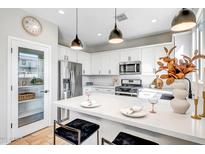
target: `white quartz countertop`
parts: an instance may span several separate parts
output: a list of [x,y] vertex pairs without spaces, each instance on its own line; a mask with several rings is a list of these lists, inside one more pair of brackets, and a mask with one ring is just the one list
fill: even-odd
[[[190,117],[192,110],[193,106],[193,102],[191,101],[192,106],[189,110],[187,114],[177,114],[172,111],[169,101],[165,100],[160,100],[156,107],[157,114],[148,113],[151,108],[151,104],[145,99],[139,99],[141,98],[122,96],[105,94],[101,94],[92,94],[91,98],[102,106],[95,108],[84,108],[80,106],[81,102],[85,101],[86,96],[81,96],[64,100],[54,102],[55,107],[60,107],[68,109],[72,111],[78,112],[93,116],[118,122],[127,125],[166,135],[193,142],[201,144],[205,144],[205,119],[199,120],[195,120]],[[132,118],[124,116],[120,113],[120,109],[128,107],[132,107],[134,105],[143,105],[146,112],[147,110],[147,116],[140,118]]]

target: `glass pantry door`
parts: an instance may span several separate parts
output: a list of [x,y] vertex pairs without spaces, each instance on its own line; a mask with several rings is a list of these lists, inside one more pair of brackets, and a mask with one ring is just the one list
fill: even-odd
[[37,45],[33,46],[33,45],[28,46],[28,44],[24,44],[17,42],[12,43],[13,48],[12,61],[13,70],[12,74],[13,84],[13,98],[12,102],[13,106],[13,120],[14,126],[13,135],[14,139],[21,137],[48,126],[48,70],[48,66],[46,65],[48,61],[48,56],[45,51],[47,50]]
[[21,127],[41,120],[44,119],[44,52],[36,50],[33,50],[25,48],[19,47],[18,52],[18,127]]

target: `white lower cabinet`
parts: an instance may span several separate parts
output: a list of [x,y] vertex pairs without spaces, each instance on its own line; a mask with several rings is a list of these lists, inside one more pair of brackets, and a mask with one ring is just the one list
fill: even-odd
[[115,92],[115,89],[113,88],[114,89],[108,88],[94,87],[92,89],[93,92],[98,93],[109,94],[113,94],[114,96]]
[[84,86],[83,89],[83,93],[85,96],[86,91],[90,91],[92,93],[98,93],[109,94],[113,94],[114,96],[115,92],[115,88],[113,87],[114,88],[109,87],[105,87],[103,86],[104,87],[96,86]]

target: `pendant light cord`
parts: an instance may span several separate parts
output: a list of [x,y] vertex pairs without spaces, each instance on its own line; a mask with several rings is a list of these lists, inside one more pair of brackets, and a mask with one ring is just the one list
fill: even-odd
[[116,18],[117,13],[117,9],[115,7],[115,27],[117,27]]
[[76,37],[78,34],[78,8],[76,8]]

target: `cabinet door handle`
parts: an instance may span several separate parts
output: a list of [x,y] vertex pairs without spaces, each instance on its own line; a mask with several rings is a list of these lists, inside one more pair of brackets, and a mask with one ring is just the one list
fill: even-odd
[[83,74],[85,74],[85,70],[83,70]]
[[50,90],[45,90],[43,91],[39,91],[43,93],[48,93],[49,91]]
[[64,60],[67,61],[69,60],[69,57],[66,55],[64,55]]

